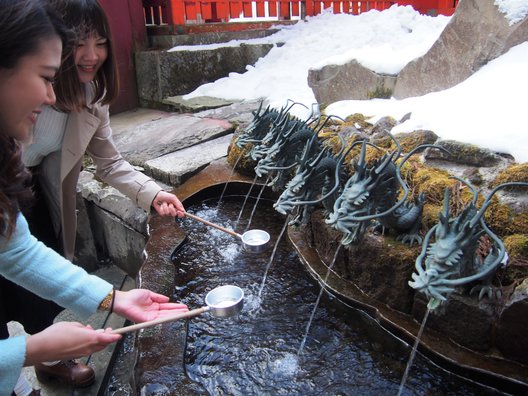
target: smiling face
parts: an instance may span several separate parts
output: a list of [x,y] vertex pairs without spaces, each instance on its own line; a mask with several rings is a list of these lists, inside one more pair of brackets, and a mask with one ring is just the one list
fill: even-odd
[[30,129],[35,123],[43,104],[50,105],[55,104],[55,95],[52,84],[56,73],[59,68],[61,60],[62,43],[58,36],[41,40],[37,52],[21,57],[16,66],[11,69],[0,69],[0,119],[7,134],[15,139],[22,140],[28,137]]
[[108,56],[108,40],[95,32],[88,35],[76,43],[74,58],[79,79],[82,83],[87,83],[94,80],[98,71],[106,60]]

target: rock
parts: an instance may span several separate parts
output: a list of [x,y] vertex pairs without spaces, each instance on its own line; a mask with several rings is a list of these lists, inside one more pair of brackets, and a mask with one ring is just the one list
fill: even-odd
[[[479,302],[478,299],[472,296],[468,296],[455,292],[449,296],[448,303],[434,311],[429,317],[427,322],[426,327],[437,331],[441,334],[448,334],[451,339],[458,344],[473,350],[485,352],[489,351],[493,344],[493,325],[496,319],[496,316],[493,304],[486,301]],[[417,321],[421,321],[424,316],[427,302],[423,294],[417,293],[413,308],[413,316]]]
[[508,21],[495,4],[495,0],[465,0],[459,2],[453,17],[438,39],[427,53],[406,65],[399,73],[394,87],[393,96],[398,99],[419,96],[449,88],[463,81],[489,62],[505,53],[514,46],[528,40],[528,19],[510,26]]
[[329,65],[309,71],[308,82],[318,102],[323,105],[342,100],[361,100],[394,96],[398,99],[420,96],[452,87],[466,79],[492,60],[504,54],[511,48],[528,40],[528,18],[509,26],[507,18],[498,9],[494,0],[466,0],[459,3],[451,20],[437,40],[426,54],[408,63],[396,76],[379,74],[363,66],[354,60],[342,65]]
[[228,121],[209,118],[202,118],[187,114],[181,115],[173,114],[173,115],[130,127],[128,131],[120,133],[115,139],[116,146],[126,160],[135,165],[143,166],[149,160],[216,138],[229,134],[233,131],[232,124]]
[[[414,292],[407,284],[414,269],[414,259],[418,254],[420,247],[410,248],[392,239],[367,233],[360,245],[347,249],[342,249],[336,260],[333,269],[342,278],[351,282],[369,296],[402,312],[410,313]],[[311,217],[309,231],[312,243],[328,265],[331,261],[340,242],[342,234],[326,225],[321,211],[315,211]]]
[[526,332],[528,328],[528,279],[526,279],[515,289],[509,301],[503,310],[498,323],[496,333],[496,343],[498,348],[506,357],[528,364],[528,338]]
[[142,209],[137,207],[131,200],[113,188],[98,181],[89,172],[82,172],[79,181],[79,185],[84,201],[84,209],[87,213],[80,218],[84,221],[79,223],[78,233],[81,237],[76,244],[76,255],[80,263],[85,263],[96,257],[98,261],[110,261],[131,276],[136,275],[144,260],[144,248],[148,234],[147,227],[148,214]]
[[438,140],[435,145],[442,147],[450,152],[450,154],[438,149],[427,149],[425,156],[425,160],[438,160],[438,159],[455,162],[456,163],[466,165],[482,167],[491,167],[496,166],[503,160],[500,156],[493,152],[487,149],[479,147],[475,145],[451,140]]
[[213,161],[226,156],[229,145],[233,135],[226,135],[221,137],[196,146],[189,147],[185,149],[156,158],[145,163],[145,173],[150,175],[154,178],[168,184],[175,186],[179,185]]
[[391,96],[395,83],[395,77],[388,75],[381,75],[361,65],[354,60],[342,66],[332,65],[327,65],[320,69],[310,69],[308,75],[308,84],[312,89],[318,103],[323,106],[337,101],[349,99],[369,99],[382,97],[387,98]]

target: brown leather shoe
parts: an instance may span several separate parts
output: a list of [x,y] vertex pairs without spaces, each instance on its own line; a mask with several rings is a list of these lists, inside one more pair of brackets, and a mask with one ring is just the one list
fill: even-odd
[[95,379],[95,374],[93,369],[85,364],[79,363],[73,360],[64,360],[55,365],[49,366],[39,363],[35,364],[35,372],[38,380],[44,382],[52,380],[57,380],[63,383],[71,385],[74,387],[87,387],[94,383]]

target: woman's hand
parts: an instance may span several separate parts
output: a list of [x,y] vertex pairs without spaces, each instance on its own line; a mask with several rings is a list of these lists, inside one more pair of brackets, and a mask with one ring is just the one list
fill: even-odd
[[36,363],[41,362],[72,359],[87,356],[103,349],[108,345],[119,340],[122,335],[110,333],[111,329],[101,330],[97,331],[90,327],[76,322],[58,322],[40,332],[28,337],[26,341],[26,356],[25,365],[30,366]]
[[125,292],[116,290],[114,298],[114,312],[134,322],[141,322],[148,321],[171,314],[188,311],[187,305],[179,303],[170,303],[168,297],[163,295],[152,292],[146,289],[135,289]]
[[181,218],[185,216],[185,210],[182,204],[176,195],[163,191],[159,191],[153,200],[152,205],[159,215],[164,216],[171,216],[176,217],[176,216]]

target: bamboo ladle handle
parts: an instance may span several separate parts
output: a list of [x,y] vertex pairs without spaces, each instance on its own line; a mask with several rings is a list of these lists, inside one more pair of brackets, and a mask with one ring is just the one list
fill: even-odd
[[185,216],[203,223],[209,226],[216,228],[233,236],[238,237],[242,239],[242,235],[239,234],[232,230],[226,228],[214,223],[212,223],[204,219],[192,214],[185,212]]
[[112,330],[111,334],[121,334],[145,328],[153,326],[159,324],[173,321],[190,317],[198,315],[208,311],[211,307],[206,306],[178,314],[164,316],[157,319],[136,324]]

